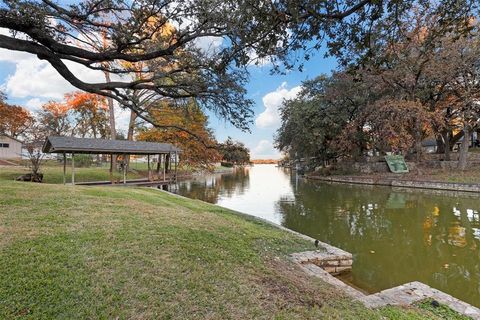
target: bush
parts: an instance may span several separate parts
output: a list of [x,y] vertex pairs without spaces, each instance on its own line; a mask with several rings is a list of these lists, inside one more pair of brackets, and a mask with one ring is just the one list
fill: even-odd
[[320,176],[345,175],[350,175],[359,173],[357,172],[352,168],[344,165],[343,165],[334,164],[327,167],[324,167],[320,168],[311,174],[311,175],[316,176]]
[[78,167],[90,167],[93,163],[93,158],[91,155],[85,154],[74,155],[75,166]]
[[225,162],[221,162],[221,166],[229,168],[233,167],[233,163]]

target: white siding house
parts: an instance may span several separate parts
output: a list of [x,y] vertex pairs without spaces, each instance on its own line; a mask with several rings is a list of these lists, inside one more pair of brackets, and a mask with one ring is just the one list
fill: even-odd
[[4,135],[0,135],[0,159],[21,159],[22,146],[22,142],[14,138]]

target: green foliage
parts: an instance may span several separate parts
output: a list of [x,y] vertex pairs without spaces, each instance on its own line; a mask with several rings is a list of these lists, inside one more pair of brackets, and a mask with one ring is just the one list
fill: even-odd
[[351,175],[357,173],[351,166],[345,165],[334,164],[329,166],[323,167],[311,174],[321,176],[342,175]]
[[[352,86],[355,82],[352,76],[345,73],[336,73],[330,77],[322,75],[313,80],[304,83],[302,91],[296,99],[285,101],[281,109],[281,126],[277,132],[275,140],[276,145],[282,152],[287,152],[292,159],[304,158],[315,163],[322,163],[322,161],[335,159],[341,155],[336,147],[338,137],[351,120],[358,117],[364,105],[366,97],[369,93],[363,85]],[[357,137],[353,135],[348,138],[348,144],[358,145],[361,150],[364,144],[362,135]]]
[[441,304],[438,306],[432,306],[432,299],[426,299],[414,304],[419,308],[427,311],[432,314],[441,319],[450,320],[467,320],[472,318],[462,315],[445,305]]
[[76,168],[77,167],[89,167],[93,164],[94,160],[92,155],[86,154],[76,154],[78,155],[74,155],[74,160]]
[[218,149],[222,156],[223,162],[234,164],[242,165],[249,164],[250,160],[250,152],[248,148],[246,148],[244,144],[238,141],[234,141],[229,137],[224,143],[219,144]]
[[227,162],[221,162],[221,165],[222,167],[231,168],[234,166],[233,163]]
[[[285,101],[281,109],[282,124],[276,138],[277,146],[295,159],[302,158],[307,160],[358,159],[369,154],[383,154],[390,152],[406,155],[415,152],[419,161],[422,151],[421,142],[427,137],[436,136],[438,141],[452,141],[454,131],[473,132],[479,125],[480,108],[473,101],[480,99],[480,44],[479,40],[480,25],[472,19],[465,25],[462,19],[444,22],[432,6],[421,11],[415,10],[398,17],[402,33],[395,36],[397,41],[393,42],[388,30],[381,28],[373,30],[371,54],[358,64],[345,65],[330,77],[321,76],[303,84],[303,91],[295,100]],[[360,57],[364,52],[355,47],[349,49],[350,62],[359,62],[354,59]],[[463,158],[465,163],[467,150],[464,146]]]
[[[208,125],[208,118],[198,105],[195,100],[191,100],[181,109],[174,105],[167,103],[161,103],[151,106],[150,114],[162,128],[148,127],[141,128],[136,137],[137,140],[167,143],[171,143],[182,150],[180,154],[180,167],[184,167],[213,170],[213,164],[219,161],[220,155],[214,146],[216,146],[217,142],[211,129]],[[188,130],[192,134],[189,134],[183,131],[175,129],[175,127],[181,127]],[[196,138],[190,135],[194,134]]]

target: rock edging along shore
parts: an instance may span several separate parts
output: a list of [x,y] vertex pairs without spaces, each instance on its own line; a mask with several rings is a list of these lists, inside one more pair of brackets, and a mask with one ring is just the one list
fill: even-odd
[[324,177],[318,176],[304,176],[308,179],[328,182],[356,184],[375,185],[409,188],[431,189],[438,190],[456,191],[467,192],[480,192],[480,184],[446,182],[436,181],[424,181],[408,180],[388,178],[376,178],[352,176]]
[[290,254],[290,258],[299,265],[301,269],[311,276],[317,277],[339,289],[356,300],[359,301],[369,308],[377,308],[389,305],[397,305],[401,306],[410,305],[414,303],[428,298],[433,299],[447,306],[457,312],[473,319],[480,320],[480,309],[443,292],[418,281],[408,283],[372,294],[366,294],[340,280],[334,276],[340,273],[350,271],[352,267],[352,255],[345,251],[327,244],[320,242],[319,244],[320,250],[297,253]]
[[[290,254],[290,259],[298,265],[303,271],[312,276],[318,277],[327,283],[341,290],[353,298],[361,302],[366,306],[370,308],[376,308],[388,305],[408,305],[427,298],[432,298],[449,307],[459,313],[470,317],[476,320],[480,320],[480,309],[420,282],[412,282],[373,294],[368,295],[338,279],[334,276],[341,273],[351,271],[353,260],[352,254],[343,250],[272,222],[252,215],[232,210],[229,211],[249,219],[256,220],[296,235],[313,243],[317,242],[318,246],[318,250],[308,251]],[[192,200],[180,195],[168,192],[169,194],[182,198]],[[161,192],[167,192],[163,190],[155,189]]]

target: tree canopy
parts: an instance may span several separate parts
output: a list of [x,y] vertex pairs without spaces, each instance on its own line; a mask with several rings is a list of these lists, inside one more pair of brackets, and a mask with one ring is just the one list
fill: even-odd
[[[148,91],[149,100],[171,98],[179,104],[187,105],[190,98],[196,99],[201,107],[213,111],[239,128],[247,131],[252,115],[252,101],[246,97],[244,85],[248,78],[247,65],[266,59],[272,62],[273,69],[277,71],[295,66],[301,67],[301,61],[308,58],[324,44],[328,47],[329,53],[340,57],[345,62],[350,61],[352,51],[359,58],[371,55],[375,51],[372,45],[372,33],[382,29],[386,37],[393,38],[402,32],[399,22],[413,7],[442,15],[441,24],[446,30],[468,18],[476,3],[472,0],[449,1],[444,0],[433,3],[429,1],[315,0],[282,0],[276,1],[222,0],[200,1],[145,0],[125,1],[83,0],[70,5],[48,0],[2,0],[0,4],[0,28],[8,29],[10,34],[0,34],[0,47],[34,54],[40,59],[48,61],[60,75],[80,90],[109,97],[118,101],[122,106],[132,109],[140,118],[155,124],[145,107],[136,97],[135,91]],[[104,72],[108,79],[89,84],[71,71],[72,64],[79,64],[88,69]],[[217,40],[218,45],[212,45],[212,40]]]
[[2,100],[0,94],[0,134],[5,134],[10,136],[14,138],[18,138],[26,132],[33,123],[34,119],[32,115],[28,110],[23,107],[15,105],[11,105]]
[[100,138],[105,138],[109,136],[110,130],[107,112],[108,108],[105,97],[94,94],[77,91],[65,95],[64,101],[50,101],[43,105],[36,115],[36,119],[44,135],[61,135]]
[[162,128],[158,128],[146,125],[140,128],[139,132],[136,138],[143,141],[162,142],[167,142],[179,147],[183,151],[180,155],[180,165],[185,165],[191,168],[213,169],[212,165],[220,160],[220,153],[214,148],[209,148],[208,146],[217,144],[212,131],[208,126],[208,119],[194,100],[191,100],[187,108],[183,108],[180,110],[166,101],[151,107],[150,110],[151,115],[158,124],[167,126],[171,124],[179,126],[187,129],[201,139],[200,141],[189,134],[180,130],[170,130]]
[[446,160],[454,140],[464,137],[460,151],[459,167],[465,169],[470,133],[479,127],[480,72],[479,25],[475,19],[470,19],[467,25],[459,22],[456,27],[446,30],[442,18],[432,11],[412,11],[410,16],[402,18],[404,34],[394,43],[384,40],[386,35],[381,30],[377,30],[374,45],[375,55],[359,64],[353,63],[342,67],[331,76],[322,76],[304,83],[303,90],[296,100],[285,101],[281,109],[282,123],[276,138],[277,146],[294,158],[303,157],[317,160],[351,158],[355,159],[367,154],[392,152],[406,155],[415,153],[417,160],[421,160],[423,140],[428,137],[436,138],[439,149],[444,150]]
[[220,144],[219,144],[218,148],[221,154],[222,161],[232,164],[245,165],[250,163],[250,152],[248,148],[242,143],[238,141],[234,141],[231,137],[228,137],[226,141]]

